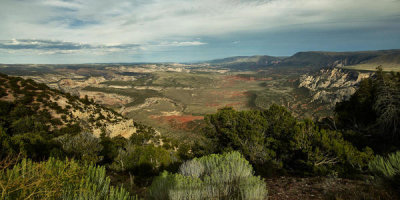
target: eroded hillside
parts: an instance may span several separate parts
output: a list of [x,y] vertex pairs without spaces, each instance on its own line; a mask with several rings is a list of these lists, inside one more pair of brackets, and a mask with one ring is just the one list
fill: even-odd
[[356,91],[357,87],[361,80],[369,77],[373,75],[373,72],[363,72],[350,70],[346,70],[338,68],[331,68],[327,69],[322,69],[316,73],[310,74],[305,74],[299,77],[299,83],[298,87],[301,88],[303,87],[309,90],[311,96],[311,102],[315,102],[327,104],[331,107],[334,107],[336,103],[344,100],[348,100],[351,95]]
[[64,128],[75,124],[79,124],[83,130],[92,133],[96,136],[99,137],[102,132],[112,137],[119,136],[128,137],[136,132],[136,129],[132,119],[127,119],[110,109],[108,109],[95,103],[87,98],[82,99],[60,91],[50,88],[44,84],[40,84],[30,79],[24,79],[1,74],[0,79],[0,101],[13,102],[18,102],[30,108],[35,113],[40,116],[46,116],[49,120],[47,124],[51,130]]

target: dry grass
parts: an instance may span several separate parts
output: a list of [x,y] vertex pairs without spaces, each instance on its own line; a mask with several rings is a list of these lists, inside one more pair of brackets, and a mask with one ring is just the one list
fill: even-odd
[[376,69],[378,66],[382,66],[383,70],[384,71],[388,71],[388,72],[392,71],[396,72],[400,72],[400,64],[397,64],[390,63],[386,64],[361,64],[349,66],[342,67],[345,69],[357,70],[366,71],[376,71]]

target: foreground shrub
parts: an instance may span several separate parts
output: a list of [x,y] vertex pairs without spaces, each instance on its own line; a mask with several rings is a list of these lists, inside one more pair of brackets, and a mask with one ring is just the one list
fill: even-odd
[[208,151],[216,153],[228,152],[233,150],[238,151],[249,160],[254,167],[258,174],[267,175],[276,174],[276,171],[296,173],[304,175],[324,175],[337,172],[342,176],[348,176],[367,168],[369,162],[373,157],[373,151],[366,147],[361,151],[344,139],[341,132],[337,131],[322,129],[311,120],[298,120],[288,111],[283,106],[273,105],[267,110],[261,111],[254,110],[246,111],[237,111],[231,108],[226,108],[220,109],[217,113],[205,116],[206,125],[204,129],[205,135],[213,145],[206,145],[209,147],[216,147]]
[[92,133],[84,132],[73,135],[64,135],[57,138],[56,139],[61,145],[62,149],[69,155],[79,160],[84,160],[84,161],[96,163],[102,160],[102,157],[100,156],[99,155],[103,147],[100,143],[100,139],[96,138]]
[[322,174],[337,173],[348,176],[354,175],[354,172],[360,172],[368,168],[368,162],[374,157],[372,149],[367,147],[360,151],[349,142],[344,139],[341,132],[337,131],[321,129],[310,120],[304,120],[297,123],[294,130],[292,147],[293,155],[289,161],[287,161],[288,165],[293,167],[297,167],[296,171],[310,172],[316,174]]
[[391,154],[386,158],[381,156],[377,156],[374,160],[369,163],[369,170],[372,172],[379,182],[385,186],[387,186],[391,187],[400,193],[400,151],[397,152],[392,154]]
[[125,149],[120,149],[118,156],[114,160],[111,166],[111,168],[117,171],[125,171],[132,172],[136,175],[142,176],[146,176],[157,175],[159,172],[159,170],[169,165],[173,162],[173,159],[170,152],[164,148],[155,146],[151,144],[142,146],[130,144],[126,145]]
[[382,68],[378,67],[375,75],[367,79],[361,81],[357,90],[349,99],[339,103],[335,107],[336,124],[338,128],[352,130],[360,135],[360,137],[354,138],[353,143],[361,146],[370,146],[376,152],[383,154],[399,150],[400,144],[400,73],[385,73]]
[[34,162],[25,159],[20,163],[9,169],[4,169],[0,171],[0,199],[75,199],[104,199],[111,200],[115,199],[122,200],[134,199],[123,188],[110,186],[110,180],[105,174],[106,172],[104,167],[99,167],[91,165],[82,165],[72,160],[62,161],[51,158],[45,162]]
[[254,173],[252,167],[246,159],[239,152],[232,152],[220,155],[216,154],[205,156],[200,158],[196,158],[181,165],[179,173],[175,174],[164,172],[154,180],[149,190],[149,197],[153,199],[226,199],[266,199],[267,195],[266,184],[261,178],[253,175]]

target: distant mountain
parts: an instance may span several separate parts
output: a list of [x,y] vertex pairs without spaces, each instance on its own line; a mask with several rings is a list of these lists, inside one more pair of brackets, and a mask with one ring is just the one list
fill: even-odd
[[400,66],[400,50],[382,50],[380,51],[370,51],[348,52],[322,52],[318,51],[306,52],[301,52],[297,53],[292,56],[285,59],[276,66],[309,67],[317,68],[330,67],[337,67],[350,66],[362,64],[385,65],[389,65],[396,64]]
[[361,70],[365,67],[365,70],[374,70],[377,66],[382,65],[383,68],[400,68],[400,49],[396,49],[394,50],[366,51],[348,52],[325,52],[321,51],[299,52],[289,57],[256,56],[239,56],[209,61],[207,63],[227,68],[233,69],[244,70],[257,68],[274,67],[306,67],[319,69],[329,67],[341,67],[354,66],[356,69]]
[[283,57],[276,57],[264,55],[260,55],[256,56],[241,56],[231,57],[220,59],[218,59],[205,62],[213,65],[217,65],[221,67],[225,67],[227,68],[240,70],[243,69],[254,69],[267,66],[272,66],[277,64],[282,61]]
[[256,56],[238,56],[219,59],[208,61],[209,63],[220,64],[229,64],[243,62],[253,63],[260,64],[269,64],[276,63],[276,61],[279,61],[283,59],[280,57],[276,57],[264,55],[258,55]]

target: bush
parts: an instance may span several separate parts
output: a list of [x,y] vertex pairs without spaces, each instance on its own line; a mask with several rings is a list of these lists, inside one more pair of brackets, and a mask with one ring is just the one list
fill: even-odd
[[373,77],[361,81],[358,89],[348,100],[338,103],[335,108],[336,116],[336,121],[339,128],[352,130],[358,133],[361,137],[355,138],[353,142],[359,146],[369,146],[373,148],[375,152],[382,154],[399,150],[400,144],[400,73],[384,73],[380,67]]
[[91,165],[83,165],[71,160],[62,161],[51,158],[48,161],[36,163],[25,159],[20,163],[16,165],[11,169],[0,170],[0,182],[1,188],[0,199],[76,199],[106,199],[110,200],[114,199],[123,200],[134,199],[129,193],[122,188],[110,186],[110,179],[105,174],[105,168]]
[[151,176],[159,173],[159,170],[165,167],[170,165],[173,161],[173,159],[170,152],[161,147],[157,147],[153,145],[146,145],[144,146],[129,144],[126,145],[125,149],[120,149],[118,155],[111,166],[112,169],[119,171],[125,171],[132,172],[136,175],[141,176]]
[[377,181],[384,185],[384,186],[388,186],[394,189],[399,193],[400,193],[400,151],[391,154],[387,157],[377,156],[374,160],[369,163],[369,169],[377,179]]
[[220,155],[216,154],[209,155],[200,158],[196,158],[181,165],[179,173],[175,174],[164,172],[154,180],[149,190],[149,195],[150,199],[267,199],[266,183],[259,177],[253,176],[254,173],[252,167],[246,159],[239,152],[231,152]]
[[[373,158],[373,150],[367,147],[364,151],[360,151],[349,142],[344,139],[341,132],[330,130],[320,129],[310,120],[303,120],[305,121],[298,122],[295,127],[292,144],[295,145],[292,147],[293,155],[288,162],[291,167],[296,167],[296,171],[309,172],[316,174],[328,174],[334,172],[338,172],[342,175],[353,175],[356,171],[360,172],[368,166],[368,162]],[[301,168],[303,165],[305,168]]]
[[[219,110],[216,114],[205,116],[205,121],[207,125],[204,130],[206,136],[216,143],[213,145],[207,145],[216,147],[213,151],[216,153],[228,152],[234,150],[240,151],[248,160],[254,164],[259,164],[261,165],[268,161],[276,158],[276,151],[275,147],[278,148],[277,140],[271,138],[268,132],[269,124],[260,111],[236,111],[232,108],[224,108]],[[267,143],[271,144],[269,150],[270,151],[265,151],[264,145]],[[280,146],[279,148],[284,148],[284,146]]]
[[207,152],[209,147],[216,147],[210,151],[217,153],[228,152],[232,150],[240,151],[254,166],[258,174],[267,175],[276,174],[276,171],[286,172],[286,171],[310,175],[310,174],[323,175],[337,171],[342,175],[353,174],[355,170],[360,171],[367,166],[369,161],[373,156],[373,151],[369,148],[365,148],[364,151],[360,151],[349,142],[344,139],[341,132],[321,129],[311,120],[297,120],[283,107],[276,105],[272,105],[268,110],[262,111],[236,111],[231,108],[225,108],[220,110],[215,114],[205,116],[206,126],[204,130],[206,136],[212,144],[205,148],[198,148],[194,149],[195,156],[199,150]]
[[100,136],[100,143],[102,146],[103,147],[99,155],[103,157],[103,161],[102,159],[101,164],[111,164],[118,155],[119,151],[119,149],[122,149],[127,143],[127,139],[121,136],[117,136],[112,138],[108,136],[107,137],[104,131]]
[[96,163],[102,160],[102,156],[99,156],[101,151],[102,151],[103,147],[100,143],[100,139],[93,136],[93,134],[87,132],[83,132],[75,135],[64,135],[57,138],[56,139],[61,145],[62,149],[68,154],[73,157],[77,159],[84,160],[84,161]]

